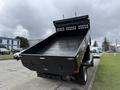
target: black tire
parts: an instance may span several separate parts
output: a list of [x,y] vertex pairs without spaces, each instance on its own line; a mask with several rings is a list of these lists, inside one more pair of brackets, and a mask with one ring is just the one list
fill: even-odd
[[87,73],[87,68],[82,66],[80,66],[79,73],[75,75],[75,82],[76,82],[82,85],[85,85],[87,81],[87,76],[88,78]]
[[92,56],[91,66],[94,66],[94,58]]
[[17,61],[21,59],[18,57],[16,57]]

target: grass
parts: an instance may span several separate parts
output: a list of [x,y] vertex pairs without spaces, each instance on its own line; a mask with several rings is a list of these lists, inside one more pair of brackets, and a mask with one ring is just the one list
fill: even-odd
[[13,55],[0,55],[0,60],[5,59],[13,59]]
[[115,54],[117,55],[111,54],[103,54],[103,56],[101,58],[100,64],[99,64],[96,75],[95,80],[93,85],[92,90],[120,90],[120,54]]

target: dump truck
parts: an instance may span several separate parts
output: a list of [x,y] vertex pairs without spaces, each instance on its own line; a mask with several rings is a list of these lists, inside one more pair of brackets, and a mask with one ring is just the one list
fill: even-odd
[[35,45],[31,47],[30,47],[23,52],[21,54],[21,60],[23,65],[29,69],[37,72],[37,74],[39,77],[50,78],[54,78],[56,77],[60,79],[64,80],[68,79],[76,82],[80,84],[86,84],[88,75],[87,72],[88,68],[94,65],[93,60],[91,53],[90,55],[90,47],[91,43],[90,34],[90,22],[88,14],[83,16],[76,17],[64,19],[53,21],[55,28],[56,32],[51,35]]

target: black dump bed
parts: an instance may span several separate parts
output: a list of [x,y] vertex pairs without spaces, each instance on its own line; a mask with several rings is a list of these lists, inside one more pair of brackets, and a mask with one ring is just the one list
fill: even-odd
[[[54,20],[55,30],[56,28],[56,33],[53,34],[47,38],[35,45],[31,47],[24,51],[21,55],[21,60],[24,66],[32,70],[34,70],[40,73],[46,73],[60,75],[72,75],[75,70],[79,67],[86,51],[86,49],[88,45],[88,39],[89,33],[88,35],[89,29],[89,19],[87,15],[85,16],[78,17],[66,19],[55,21]],[[79,57],[79,61],[78,59]]]
[[75,56],[79,50],[78,50],[87,33],[88,33],[89,27],[89,20],[87,15],[85,16],[83,16],[74,18],[66,19],[62,20],[54,21],[54,24],[56,28],[56,33],[55,33],[46,39],[34,46],[30,48],[21,54],[32,54],[44,56]]

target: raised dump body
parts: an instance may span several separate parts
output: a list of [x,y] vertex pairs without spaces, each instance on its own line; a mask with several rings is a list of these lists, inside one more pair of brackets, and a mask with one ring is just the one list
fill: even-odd
[[75,56],[80,45],[83,39],[83,38],[84,37],[75,35],[73,36],[69,36],[63,35],[65,36],[57,36],[54,40],[49,43],[44,47],[42,47],[44,48],[39,50],[35,53],[40,54],[46,56],[46,55],[51,56]]
[[[92,62],[90,59],[89,44],[89,35],[90,37],[89,30],[90,26],[89,23],[89,19],[87,15],[85,16],[78,17],[66,19],[55,21],[54,22],[55,27],[56,29],[56,33],[55,33],[44,40],[33,46],[29,48],[21,54],[21,60],[24,66],[32,70],[37,71],[38,76],[42,76],[43,77],[44,75],[55,76],[60,76],[61,78],[69,76],[76,78],[77,78],[76,80],[83,83],[83,82],[86,83],[85,77],[87,77],[84,75],[87,75],[85,71],[87,70],[85,69],[84,71],[84,67],[90,66]],[[79,80],[78,79],[79,77],[84,78]],[[91,61],[91,62],[88,63],[88,61]]]

